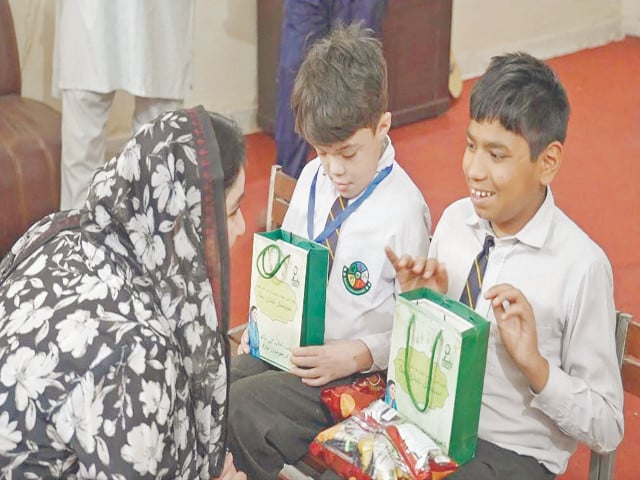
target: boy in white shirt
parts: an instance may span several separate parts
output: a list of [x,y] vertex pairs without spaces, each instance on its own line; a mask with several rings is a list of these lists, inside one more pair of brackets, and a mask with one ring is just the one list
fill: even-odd
[[[466,148],[462,164],[470,196],[455,202],[444,211],[434,234],[428,258],[397,257],[390,248],[386,252],[396,268],[403,290],[426,285],[467,303],[492,323],[485,376],[476,458],[448,478],[452,480],[550,479],[564,472],[578,441],[597,451],[613,451],[623,438],[623,394],[615,347],[615,312],[611,266],[604,252],[556,206],[549,185],[561,166],[569,113],[567,96],[556,74],[545,64],[527,54],[517,53],[494,58],[484,76],[473,86]],[[477,296],[472,294],[471,265],[481,279]],[[488,251],[488,260],[478,254],[482,250]],[[479,268],[486,261],[486,270]]]
[[[430,214],[422,194],[395,159],[395,153],[388,136],[391,120],[388,104],[386,66],[379,41],[358,26],[338,28],[311,48],[297,76],[292,98],[297,128],[319,155],[303,169],[283,224],[283,229],[330,245],[331,269],[328,280],[324,345],[294,348],[291,357],[294,368],[288,373],[277,370],[249,355],[239,355],[232,360],[231,371],[229,445],[239,468],[255,479],[275,479],[284,463],[294,463],[306,453],[310,442],[319,431],[332,422],[320,403],[320,389],[326,385],[350,383],[358,372],[386,369],[396,293],[395,270],[383,253],[385,244],[409,255],[425,255],[429,246]],[[246,333],[239,348],[240,354],[249,352]],[[333,207],[339,203],[345,211],[340,215]],[[338,240],[337,245],[331,243],[335,234]]]

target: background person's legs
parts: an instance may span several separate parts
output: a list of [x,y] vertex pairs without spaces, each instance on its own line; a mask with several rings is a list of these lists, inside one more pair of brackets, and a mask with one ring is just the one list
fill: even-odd
[[351,23],[361,21],[367,28],[372,28],[379,37],[386,0],[286,0],[284,8],[284,17],[280,43],[280,54],[277,83],[275,134],[276,148],[276,164],[281,165],[286,174],[298,178],[308,158],[310,147],[304,139],[295,132],[295,118],[290,105],[290,98],[297,73],[308,49],[320,38],[326,35],[332,27],[339,23],[347,25]]
[[386,0],[335,0],[334,5],[334,12],[331,26],[335,26],[338,22],[346,25],[361,22],[364,27],[372,29],[379,38],[381,34],[382,21],[385,9]]
[[75,208],[81,208],[84,204],[94,171],[104,163],[105,157],[105,128],[115,92],[101,93],[79,90],[66,89],[61,91],[62,103],[62,121],[61,130],[62,140],[61,163],[61,182],[60,209],[65,210]]
[[284,16],[280,44],[280,53],[276,86],[276,118],[275,123],[276,163],[282,166],[285,173],[293,177],[298,178],[306,162],[310,147],[305,140],[295,132],[295,119],[290,103],[290,99],[297,73],[308,49],[320,38],[328,33],[331,22],[331,14],[333,1],[321,0],[286,0],[284,7]]
[[166,111],[181,109],[183,105],[183,100],[139,97],[135,96],[135,106],[132,125],[133,125],[133,134],[135,134],[143,124],[150,122],[156,118],[160,114]]

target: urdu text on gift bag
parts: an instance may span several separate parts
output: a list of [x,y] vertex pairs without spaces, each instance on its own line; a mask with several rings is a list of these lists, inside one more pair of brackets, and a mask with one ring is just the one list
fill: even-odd
[[451,457],[460,465],[473,458],[475,454],[490,325],[488,321],[463,304],[429,289],[424,288],[403,293],[397,299],[392,333],[387,382],[387,403],[395,407],[403,417],[421,428]]
[[321,345],[324,341],[324,325],[326,292],[328,273],[328,250],[324,246],[281,229],[268,232],[254,233],[253,245],[249,319],[248,323],[250,354],[288,372],[293,366],[290,362],[290,349],[296,346]]

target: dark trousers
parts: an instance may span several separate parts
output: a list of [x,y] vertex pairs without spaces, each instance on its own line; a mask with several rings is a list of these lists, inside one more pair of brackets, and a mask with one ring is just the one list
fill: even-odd
[[[306,454],[310,443],[320,431],[333,423],[332,419],[323,409],[320,399],[321,387],[307,387],[298,377],[274,368],[250,355],[239,355],[231,359],[229,410],[228,446],[233,454],[237,468],[245,472],[250,480],[277,479],[277,475],[285,463],[294,464]],[[332,383],[327,386],[351,383],[354,377],[348,377]]]
[[509,450],[504,449],[492,443],[479,439],[475,458],[461,467],[453,474],[447,477],[447,480],[510,480],[514,479],[523,480],[552,480],[557,477],[532,457],[521,455]]
[[296,75],[308,49],[319,39],[326,35],[338,22],[347,25],[359,21],[376,32],[380,32],[382,16],[384,11],[385,0],[286,0],[284,7],[284,17],[280,43],[280,55],[277,79],[277,87],[275,137],[277,151],[276,156],[276,163],[282,166],[284,172],[293,177],[298,178],[306,162],[311,147],[295,132],[295,119],[290,104],[290,99]]

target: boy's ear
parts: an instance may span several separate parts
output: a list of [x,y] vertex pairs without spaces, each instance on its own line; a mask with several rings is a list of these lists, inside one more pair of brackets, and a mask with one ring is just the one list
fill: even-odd
[[553,141],[543,151],[538,158],[540,169],[540,183],[544,186],[548,186],[554,178],[561,166],[564,154],[564,147],[562,143],[558,141]]
[[387,135],[391,127],[391,120],[392,116],[391,112],[386,112],[381,115],[377,128],[376,135],[380,135],[385,136]]

